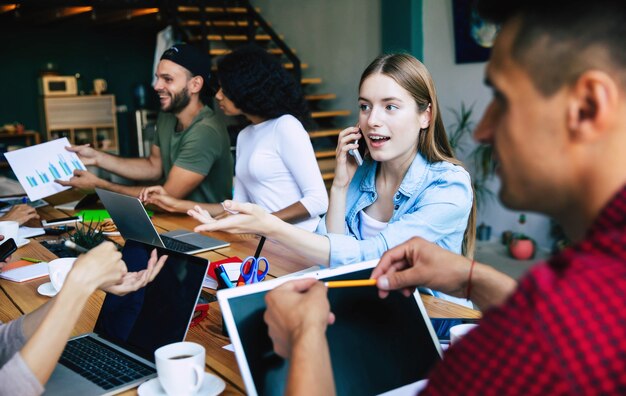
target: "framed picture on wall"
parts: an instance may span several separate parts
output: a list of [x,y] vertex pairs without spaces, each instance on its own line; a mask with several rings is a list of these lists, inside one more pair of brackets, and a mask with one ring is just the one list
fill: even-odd
[[488,59],[492,45],[498,30],[497,26],[480,18],[472,6],[473,0],[453,0],[453,13],[455,48],[455,57],[456,63],[463,63],[484,62]]

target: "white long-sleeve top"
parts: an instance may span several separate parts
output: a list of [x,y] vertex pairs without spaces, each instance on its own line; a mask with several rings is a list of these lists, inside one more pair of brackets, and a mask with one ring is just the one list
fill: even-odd
[[309,231],[314,231],[319,221],[319,216],[325,213],[328,207],[328,197],[308,133],[297,119],[289,114],[254,125],[250,125],[240,132],[237,139],[236,156],[234,200],[241,202],[252,202],[271,212],[275,212],[300,201],[310,214],[311,218],[294,224]]

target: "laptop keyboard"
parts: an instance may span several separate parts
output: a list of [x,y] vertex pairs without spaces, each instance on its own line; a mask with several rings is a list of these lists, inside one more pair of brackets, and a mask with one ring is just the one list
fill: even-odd
[[161,235],[161,238],[166,248],[183,253],[200,249],[199,247],[176,239]]
[[131,359],[122,353],[107,345],[89,337],[83,337],[69,341],[60,359],[60,363],[69,368],[83,377],[101,387],[107,390],[117,386],[125,384],[144,377],[151,374],[156,373],[156,370],[135,360]]

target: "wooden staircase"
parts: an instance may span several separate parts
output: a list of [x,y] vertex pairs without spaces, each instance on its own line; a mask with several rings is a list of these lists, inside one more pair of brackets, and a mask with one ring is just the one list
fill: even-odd
[[[284,51],[290,51],[293,55],[296,51],[290,47],[280,46],[264,28],[270,23],[255,20],[250,13],[260,14],[258,7],[251,13],[248,1],[229,0],[213,1],[205,0],[204,12],[199,6],[177,6],[178,27],[185,31],[186,39],[208,48],[209,53],[214,59],[229,53],[238,46],[248,43],[250,37],[258,45],[266,48],[268,52],[280,58],[285,68],[292,71],[298,78],[298,73],[309,68],[308,63],[300,63],[297,69]],[[323,78],[315,76],[301,76],[301,84],[310,108],[312,117],[317,125],[309,133],[325,183],[329,188],[334,176],[335,158],[335,149],[338,135],[345,123],[335,121],[339,117],[345,117],[351,114],[350,110],[328,110],[332,105],[332,101],[337,98],[336,94],[322,91]],[[231,137],[234,143],[237,134],[245,125],[238,125],[231,129]],[[280,41],[284,40],[284,36],[273,33]]]

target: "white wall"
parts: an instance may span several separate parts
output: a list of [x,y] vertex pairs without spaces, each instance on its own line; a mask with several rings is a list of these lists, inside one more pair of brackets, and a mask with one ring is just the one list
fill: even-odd
[[261,14],[272,26],[277,33],[284,35],[284,42],[295,50],[301,61],[310,65],[309,69],[303,71],[304,77],[322,77],[323,85],[315,89],[319,93],[336,93],[338,98],[324,105],[331,109],[344,109],[352,111],[352,115],[344,120],[338,120],[348,126],[356,121],[358,79],[363,70],[381,52],[380,0],[313,0],[305,1],[283,0],[252,0],[253,5],[261,8]]
[[[473,120],[475,125],[486,107],[490,99],[490,92],[483,84],[485,63],[455,64],[453,27],[452,0],[424,0],[423,20],[424,26],[424,62],[434,78],[438,93],[438,97],[445,126],[449,128],[455,122],[454,117],[449,108],[459,109],[462,102],[468,105],[474,104],[474,113]],[[526,233],[535,239],[540,246],[549,248],[552,243],[549,234],[549,221],[545,216],[534,214],[527,214],[527,222],[521,229],[517,222],[520,212],[513,212],[505,209],[496,198],[490,202],[486,202],[480,210],[478,221],[492,226],[492,237],[500,235],[503,230],[510,230]],[[469,154],[474,146],[474,142],[468,141],[465,151],[461,153],[461,157]],[[494,180],[490,186],[493,191],[497,191],[499,187],[499,180]]]

